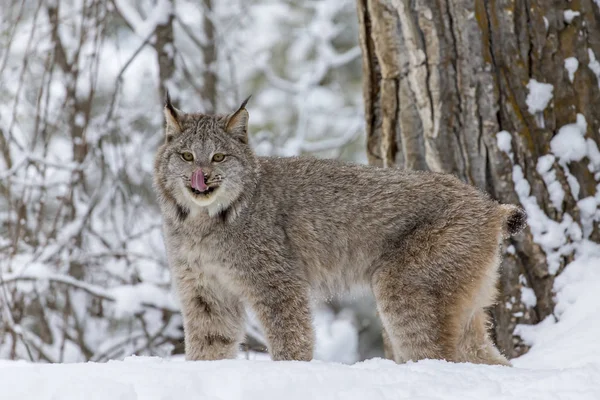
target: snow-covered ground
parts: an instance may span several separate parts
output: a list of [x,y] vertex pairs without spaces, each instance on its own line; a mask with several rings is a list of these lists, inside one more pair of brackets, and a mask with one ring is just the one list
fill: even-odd
[[310,363],[294,362],[244,361],[187,362],[167,361],[156,358],[134,358],[123,361],[100,364],[78,364],[30,365],[18,362],[0,364],[1,399],[5,400],[54,399],[66,400],[199,399],[207,400],[232,399],[290,400],[295,399],[370,399],[529,399],[600,399],[600,365],[596,364],[564,369],[529,369],[458,364],[430,360],[404,365],[378,359],[359,363],[351,366],[314,361]]
[[600,399],[600,245],[583,241],[576,258],[557,279],[555,285],[557,304],[555,315],[532,327],[521,326],[518,333],[533,346],[529,353],[513,361],[515,368],[452,363],[430,360],[399,365],[387,360],[375,359],[350,365],[317,361],[309,362],[272,362],[265,359],[204,362],[187,362],[146,357],[130,357],[122,361],[80,364],[33,364],[24,362],[0,361],[0,399],[5,400],[56,400],[207,399],[278,399],[517,399]]

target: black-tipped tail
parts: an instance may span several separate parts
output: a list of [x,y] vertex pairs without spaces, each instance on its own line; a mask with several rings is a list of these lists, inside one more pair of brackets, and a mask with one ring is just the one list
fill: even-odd
[[522,231],[526,227],[527,221],[527,215],[524,209],[520,207],[513,205],[507,205],[505,204],[501,206],[505,214],[505,230],[507,234],[511,236],[516,234]]

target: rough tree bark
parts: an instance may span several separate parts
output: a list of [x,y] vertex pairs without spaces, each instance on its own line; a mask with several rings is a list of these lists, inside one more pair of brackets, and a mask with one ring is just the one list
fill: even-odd
[[[448,172],[488,192],[501,202],[519,204],[519,199],[513,184],[513,165],[520,165],[541,210],[554,221],[561,221],[567,213],[576,221],[580,221],[579,199],[595,195],[598,187],[588,158],[563,165],[556,159],[553,166],[558,181],[566,194],[560,208],[550,200],[548,190],[536,167],[539,157],[550,153],[550,142],[561,126],[575,122],[579,112],[587,122],[586,140],[589,147],[600,142],[600,95],[598,78],[600,67],[594,60],[600,55],[600,7],[591,0],[357,0],[363,56],[363,74],[368,156],[371,164],[384,166]],[[516,325],[537,323],[554,312],[552,289],[555,277],[572,257],[572,253],[559,257],[557,272],[548,269],[547,253],[535,240],[530,229],[506,243],[511,251],[506,252],[500,280],[501,297],[492,312],[495,320],[494,332],[498,345],[509,358],[522,354],[527,348],[513,333]],[[543,112],[531,115],[526,101],[530,79],[553,84],[553,99]],[[497,133],[504,130],[512,136],[513,161],[498,147]],[[529,308],[521,298],[522,285],[532,288],[537,298],[535,306]],[[565,58],[578,58],[579,64],[572,81],[565,66]],[[589,238],[595,241],[600,239],[598,225],[595,221]],[[563,13],[569,9],[580,12],[572,20]],[[568,185],[573,176],[580,187]]]

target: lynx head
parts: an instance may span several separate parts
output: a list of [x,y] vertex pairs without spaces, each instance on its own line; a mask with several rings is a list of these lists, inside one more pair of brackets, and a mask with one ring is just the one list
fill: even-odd
[[185,113],[176,109],[167,94],[164,109],[166,123],[164,144],[159,148],[155,162],[155,183],[162,201],[172,202],[181,210],[188,212],[197,207],[204,208],[212,217],[227,209],[240,198],[256,179],[257,160],[248,144],[247,129],[249,115],[245,107],[249,98],[245,100],[237,111],[228,115],[207,115],[196,113]]

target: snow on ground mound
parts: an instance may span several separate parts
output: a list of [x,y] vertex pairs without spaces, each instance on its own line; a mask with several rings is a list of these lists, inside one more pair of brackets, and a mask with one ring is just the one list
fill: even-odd
[[457,364],[430,360],[402,365],[397,365],[390,361],[375,359],[350,366],[314,361],[310,363],[294,362],[245,361],[181,362],[142,357],[105,363],[38,365],[10,362],[0,363],[0,382],[3,400],[24,399],[96,400],[107,399],[115,400],[218,399],[258,399],[262,400],[299,399],[459,399],[463,400],[472,399],[600,399],[600,368],[599,364],[570,369],[535,370],[494,366],[478,366],[470,364]]
[[519,325],[516,332],[527,342],[533,346],[527,354],[514,361],[515,365],[525,367],[551,367],[555,368],[578,367],[593,363],[600,367],[600,245],[589,241],[583,241],[578,247],[576,253],[576,259],[566,267],[562,274],[557,277],[554,285],[556,305],[554,314],[548,317],[538,325]]

